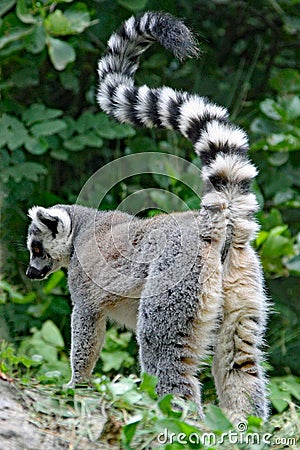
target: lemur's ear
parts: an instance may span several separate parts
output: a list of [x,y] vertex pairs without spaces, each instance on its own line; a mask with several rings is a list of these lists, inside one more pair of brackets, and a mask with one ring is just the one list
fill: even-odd
[[42,207],[34,207],[29,210],[28,214],[29,216],[37,227],[43,230],[47,229],[51,232],[53,237],[55,237],[59,234],[68,234],[71,230],[71,220],[69,215],[64,209],[52,207],[47,209]]

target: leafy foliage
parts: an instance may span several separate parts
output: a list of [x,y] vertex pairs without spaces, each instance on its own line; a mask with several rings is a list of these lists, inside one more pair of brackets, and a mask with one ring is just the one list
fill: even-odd
[[132,339],[132,332],[124,332],[118,333],[114,327],[106,332],[106,338],[101,354],[102,367],[102,371],[106,373],[110,372],[113,370],[119,372],[123,369],[128,367],[131,369],[134,364],[134,360],[128,351],[129,344]]
[[[108,448],[115,443],[119,443],[124,449],[161,448],[167,450],[175,448],[212,448],[216,449],[235,448],[252,449],[254,443],[260,444],[259,448],[266,449],[273,445],[278,444],[295,446],[299,437],[299,427],[300,415],[296,413],[293,400],[300,398],[300,385],[297,379],[291,376],[271,379],[271,399],[274,406],[282,415],[274,415],[266,425],[259,418],[252,417],[233,426],[222,410],[213,404],[205,405],[205,422],[197,420],[195,405],[175,398],[168,394],[158,400],[155,392],[156,378],[144,373],[141,380],[133,376],[125,378],[119,376],[112,380],[104,375],[94,377],[92,391],[82,387],[75,389],[61,389],[62,383],[58,370],[49,370],[42,375],[37,370],[41,365],[37,355],[31,359],[23,355],[16,355],[12,347],[2,346],[0,353],[0,376],[8,380],[18,372],[20,379],[18,388],[23,384],[27,388],[22,394],[24,398],[28,393],[36,399],[32,407],[31,416],[39,423],[39,427],[50,429],[60,428],[66,437],[71,433],[77,444],[84,438],[88,437],[90,449],[96,441]],[[51,322],[47,322],[42,331],[43,338],[57,348],[61,345],[61,338]],[[39,385],[32,377],[38,375]],[[26,369],[26,373],[20,371],[22,367]],[[35,385],[35,391],[28,390]],[[232,446],[239,443],[239,447]],[[37,339],[36,334],[32,339]]]
[[[70,347],[70,305],[64,272],[60,271],[44,282],[33,285],[24,275],[28,257],[25,247],[28,207],[37,204],[48,206],[58,203],[74,203],[85,182],[98,168],[120,156],[146,151],[171,153],[187,159],[199,166],[190,144],[176,133],[162,130],[135,130],[128,126],[115,123],[99,110],[95,101],[97,59],[103,54],[108,36],[128,15],[148,10],[163,10],[185,18],[198,35],[203,52],[200,60],[187,62],[180,66],[172,56],[158,46],[148,52],[137,74],[137,82],[153,86],[168,85],[210,96],[213,100],[230,108],[233,120],[249,131],[252,144],[251,156],[260,171],[254,190],[261,206],[258,216],[261,229],[254,244],[259,251],[267,281],[267,289],[274,303],[269,325],[270,371],[275,377],[271,383],[271,397],[274,412],[285,414],[291,404],[299,403],[299,379],[289,374],[299,375],[300,335],[299,289],[300,285],[300,83],[299,60],[300,0],[222,2],[210,1],[105,0],[100,2],[64,0],[35,1],[31,0],[0,0],[0,52],[1,70],[0,93],[0,175],[2,211],[1,233],[3,260],[3,275],[0,284],[0,338],[12,343],[2,351],[1,370],[27,382],[29,373],[40,382],[62,383],[68,377],[69,371],[66,348]],[[143,436],[143,427],[148,427],[148,438],[161,427],[164,419],[171,430],[187,430],[188,424],[172,410],[170,397],[154,405],[153,380],[143,380],[147,398],[136,388],[137,382],[124,379],[114,383],[106,376],[95,386],[108,392],[114,405],[133,411],[133,404],[141,402],[141,409],[127,421],[121,437],[124,448],[129,448]],[[175,168],[165,167],[168,177],[159,174],[135,176],[118,184],[105,197],[100,207],[108,209],[116,208],[128,195],[142,188],[154,187],[153,196],[158,209],[146,212],[150,215],[169,208],[169,190],[191,208],[199,208],[199,200],[193,191],[178,181]],[[136,346],[130,332],[117,332],[113,327],[108,330],[106,341],[97,370],[111,377],[136,371]],[[221,413],[213,407],[208,410],[209,430],[217,423],[221,430],[226,426]],[[211,386],[211,377],[204,372],[203,381]],[[178,443],[171,448],[183,448]]]

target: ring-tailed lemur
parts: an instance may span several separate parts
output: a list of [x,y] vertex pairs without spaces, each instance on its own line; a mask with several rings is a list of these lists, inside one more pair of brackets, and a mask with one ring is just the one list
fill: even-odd
[[[31,255],[27,276],[40,279],[63,266],[68,267],[68,281],[73,304],[71,361],[72,369],[72,385],[90,375],[97,359],[104,339],[106,318],[109,317],[136,330],[142,370],[158,376],[157,394],[173,393],[197,401],[201,410],[199,386],[195,376],[199,362],[213,349],[213,373],[221,407],[240,418],[252,413],[266,420],[268,411],[264,373],[261,364],[261,348],[267,313],[267,306],[259,260],[250,243],[258,228],[253,216],[257,209],[256,197],[250,192],[250,184],[257,172],[247,157],[248,141],[244,131],[229,123],[227,110],[212,103],[205,98],[164,87],[156,89],[135,86],[133,77],[138,66],[139,56],[156,40],[181,59],[196,55],[196,44],[190,32],[182,22],[167,14],[149,12],[138,18],[130,17],[109,40],[107,53],[99,62],[99,84],[98,100],[102,109],[121,122],[150,127],[159,126],[177,130],[192,141],[203,166],[202,173],[205,189],[200,211],[160,215],[147,219],[140,219],[121,212],[104,212],[82,207],[60,205],[50,208],[35,207],[28,211],[33,223],[29,226],[28,245]],[[160,240],[163,234],[164,244]]]

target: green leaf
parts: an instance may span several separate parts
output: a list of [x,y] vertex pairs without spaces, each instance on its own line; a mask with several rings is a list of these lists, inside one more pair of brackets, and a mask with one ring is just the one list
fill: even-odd
[[87,7],[84,3],[80,2],[78,2],[66,10],[65,13],[66,18],[68,19],[71,25],[73,32],[78,33],[82,33],[85,29],[91,25],[90,16]]
[[182,200],[177,196],[170,195],[168,191],[160,189],[152,189],[149,195],[154,204],[153,206],[165,212],[178,211],[184,211],[188,209],[188,207],[183,200]]
[[270,232],[270,236],[272,237],[281,235],[283,233],[288,230],[288,225],[281,225],[274,227]]
[[13,32],[11,32],[7,35],[5,36],[0,38],[0,49],[4,48],[7,45],[20,40],[25,37],[29,35],[34,31],[34,27],[29,28],[25,27],[27,28],[21,28]]
[[60,75],[60,79],[62,86],[63,84],[64,89],[73,91],[74,92],[78,92],[79,90],[79,80],[76,76],[76,75],[70,72],[61,72]]
[[29,138],[28,133],[22,122],[15,117],[4,113],[0,119],[1,143],[3,145],[6,143],[10,150],[15,150],[26,142]]
[[248,432],[254,432],[261,429],[262,425],[263,425],[263,421],[261,418],[254,416],[249,416],[248,419]]
[[129,10],[134,12],[139,11],[145,8],[148,2],[148,0],[117,0],[117,3]]
[[19,169],[21,169],[23,173],[23,177],[35,182],[39,181],[40,176],[42,175],[46,175],[48,171],[47,170],[44,166],[38,163],[32,162],[23,162],[25,163],[19,165]]
[[58,361],[57,360],[57,348],[52,345],[48,344],[41,339],[35,338],[33,338],[28,341],[30,341],[31,355],[36,354],[41,355],[45,361],[54,362]]
[[114,121],[110,120],[106,114],[102,113],[99,113],[94,116],[93,127],[96,133],[100,136],[107,139],[122,139],[122,138],[134,136],[136,132],[130,125],[124,124],[119,124]]
[[285,14],[282,17],[284,21],[285,26],[284,27],[287,33],[291,34],[292,35],[298,35],[300,31],[300,18],[295,16],[289,16]]
[[[270,212],[266,213],[264,213],[260,220],[264,229],[269,230],[276,227],[280,225],[282,225],[283,222],[281,214],[278,209],[272,208]],[[265,231],[263,232],[266,233],[268,237],[268,233]]]
[[156,141],[146,136],[141,136],[139,135],[129,140],[128,145],[129,148],[131,153],[139,153],[144,150],[142,149],[147,149],[147,151],[151,151],[153,152],[158,150]]
[[21,356],[20,357],[20,363],[22,363],[25,367],[29,369],[30,367],[34,367],[40,365],[42,361],[37,361],[29,358],[24,355],[23,355]]
[[291,93],[300,91],[300,74],[298,70],[292,69],[283,69],[278,72],[270,81],[271,87],[276,90],[280,93],[284,92]]
[[173,399],[174,398],[172,394],[168,394],[159,400],[158,405],[160,409],[166,416],[170,417],[179,418],[182,416],[182,413],[183,412],[174,410],[173,407],[172,403]]
[[46,29],[50,34],[60,36],[58,35],[63,36],[72,34],[74,31],[70,22],[66,16],[65,16],[61,10],[55,10],[54,12],[47,17],[44,23]]
[[268,136],[269,134],[279,132],[280,128],[278,124],[272,120],[263,117],[259,117],[255,119],[254,119],[250,127],[252,133],[262,136]]
[[294,196],[295,192],[291,189],[285,189],[287,190],[277,192],[274,197],[273,200],[274,205],[280,205],[284,204],[290,200],[294,198]]
[[257,247],[258,247],[264,242],[265,242],[268,237],[269,233],[267,231],[261,230],[258,234],[255,241]]
[[16,2],[16,0],[0,0],[0,17],[4,15],[7,11],[9,11]]
[[58,347],[63,348],[64,346],[64,342],[60,332],[56,325],[50,320],[47,320],[43,325],[41,331],[41,335],[44,340],[49,344],[50,344],[55,347]]
[[14,303],[19,304],[23,304],[30,303],[35,299],[35,295],[33,292],[29,294],[25,295],[22,294],[16,290],[8,283],[4,281],[0,281],[0,290],[7,292],[9,297],[9,300]]
[[276,102],[275,100],[271,99],[267,99],[260,103],[260,108],[263,113],[268,117],[274,120],[281,120],[284,114],[284,112],[281,108]]
[[27,108],[26,109],[22,115],[23,122],[24,121],[25,121],[27,125],[31,125],[37,122],[44,122],[44,121],[58,117],[62,115],[63,111],[58,109],[54,109],[46,108],[45,104],[33,103]]
[[15,303],[21,304],[25,304],[32,303],[36,298],[36,294],[33,292],[31,292],[26,295],[21,295],[20,297],[20,294],[11,298],[11,300]]
[[284,390],[290,392],[292,396],[296,398],[298,400],[300,400],[300,378],[296,378],[295,376],[290,375],[283,378],[281,386],[282,390]]
[[9,125],[10,127],[9,122],[8,115],[4,114],[0,118],[0,145],[2,148],[6,144],[8,135]]
[[82,33],[85,29],[91,25],[90,16],[87,8],[85,4],[81,3],[76,3],[76,4],[67,9],[64,13],[60,10],[56,10],[46,18],[45,22],[45,26],[48,32],[53,35],[59,35],[63,36]]
[[12,74],[12,75],[10,79],[11,82],[18,87],[23,89],[27,87],[33,86],[37,86],[39,83],[39,73],[36,67],[25,67]]
[[29,35],[27,39],[26,48],[29,52],[33,54],[37,54],[41,52],[45,47],[46,43],[46,34],[44,26],[41,24],[36,24],[36,25],[33,30],[32,34]]
[[300,144],[300,138],[290,133],[279,133],[281,134],[276,134],[270,135],[267,139],[267,141],[269,149],[283,151],[288,151],[299,150]]
[[226,431],[232,428],[232,424],[224,414],[220,408],[214,405],[209,405],[207,409],[206,415],[205,418],[205,422],[212,430],[217,431]]
[[63,271],[62,270],[58,270],[58,271],[52,274],[51,275],[43,289],[43,291],[46,295],[50,294],[53,290],[55,288],[56,288],[65,277],[65,275]]
[[85,147],[85,143],[81,135],[79,136],[75,136],[69,139],[64,141],[64,147],[69,150],[72,151],[80,151],[84,149]]
[[64,141],[64,147],[72,151],[78,151],[82,150],[86,147],[95,147],[100,148],[103,144],[103,140],[95,133],[91,131],[91,132],[80,135],[75,136],[68,140]]
[[[300,117],[300,101],[299,96],[295,95],[284,95],[286,96],[279,97],[277,102],[272,99],[267,99],[260,103],[260,108],[265,115],[270,118],[276,121],[281,120],[288,123]],[[275,134],[284,136],[285,134],[283,129],[281,133],[275,133]],[[288,131],[288,129],[285,130]]]
[[37,22],[37,20],[33,15],[29,9],[27,5],[27,0],[18,0],[17,2],[16,11],[17,17],[24,23],[28,24],[32,24]]
[[68,64],[75,61],[76,55],[74,48],[69,44],[61,40],[52,38],[48,38],[47,41],[49,55],[52,62],[55,68],[60,71],[65,69]]
[[285,265],[291,273],[295,273],[294,274],[299,276],[300,274],[300,255],[298,255],[288,260]]
[[264,185],[263,187],[265,196],[273,196],[279,191],[285,190],[289,188],[293,185],[293,181],[290,176],[286,175],[285,171],[281,170],[273,171],[273,170],[269,173],[267,181],[268,180]]
[[12,116],[10,116],[9,121],[9,129],[7,129],[6,135],[6,139],[7,145],[12,151],[23,145],[23,144],[29,140],[29,136],[27,131],[23,124],[16,118]]
[[[44,374],[43,378],[45,378],[45,381],[49,382],[49,380],[55,380],[53,381],[60,379],[58,378],[62,378],[62,373],[58,370],[51,370],[53,371],[49,371]],[[61,410],[59,410],[60,415],[61,414]],[[40,380],[42,380],[41,377]]]
[[127,348],[132,336],[132,332],[126,332],[118,333],[119,332],[115,329],[117,328],[112,328],[107,331],[106,336],[104,347],[105,350],[109,352],[113,352],[116,350],[123,349]]
[[157,397],[156,388],[158,380],[158,378],[156,376],[148,374],[149,373],[144,372],[142,375],[142,381],[140,387],[141,390],[147,392],[150,397],[154,399],[158,398]]
[[79,133],[83,133],[88,130],[94,127],[94,122],[95,118],[94,114],[90,113],[91,112],[85,111],[78,119],[76,125],[76,129],[78,132]]
[[252,191],[255,195],[260,209],[263,209],[264,203],[264,197],[260,188],[256,180],[254,180],[254,182],[252,184]]
[[270,395],[269,397],[273,405],[279,413],[281,413],[286,409],[288,405],[291,400],[291,398],[290,394],[281,390],[277,383],[272,380],[271,380],[269,385]]
[[37,123],[31,127],[31,132],[36,136],[49,136],[57,133],[61,131],[67,127],[66,122],[60,119],[56,119],[58,120],[49,120],[45,122]]
[[275,167],[284,165],[288,160],[289,158],[289,153],[287,152],[278,151],[280,152],[272,153],[268,158],[268,160],[271,165],[275,166]]
[[292,121],[300,117],[300,99],[298,95],[294,95],[292,96],[286,96],[282,98],[281,103],[286,113],[286,118],[288,121]]
[[122,443],[125,447],[126,448],[131,448],[127,446],[130,444],[133,438],[138,425],[141,421],[142,420],[137,420],[137,421],[130,423],[122,427]]
[[103,139],[98,136],[97,135],[97,134],[91,131],[91,132],[86,133],[83,135],[82,136],[82,140],[86,146],[101,148],[103,144]]
[[11,161],[10,161],[12,165],[17,165],[26,161],[25,155],[23,151],[19,149],[18,149],[11,153],[10,158]]
[[60,161],[67,161],[69,156],[68,152],[63,149],[52,149],[50,153],[51,157]]
[[142,398],[142,394],[136,391],[136,390],[132,390],[127,392],[122,396],[121,402],[125,405],[125,407],[131,406],[136,406],[136,404],[140,402]]
[[289,254],[293,251],[293,247],[291,241],[287,237],[280,235],[287,229],[287,225],[277,226],[271,230],[268,237],[263,245],[261,256],[269,258],[274,258],[285,255]]
[[113,382],[112,381],[109,385],[109,389],[114,396],[115,397],[121,396],[128,392],[129,391],[136,388],[136,386],[132,379],[123,379],[115,383]]
[[25,147],[31,154],[40,155],[41,155],[47,152],[48,148],[49,148],[47,142],[42,138],[31,138],[25,143]]
[[76,122],[73,118],[69,116],[65,116],[64,119],[67,125],[67,127],[59,133],[59,136],[64,140],[66,140],[70,138],[73,134],[75,130],[77,130]]
[[[1,157],[0,160],[0,169],[7,167],[11,164],[11,159],[8,153],[5,149],[4,149],[0,150]],[[4,146],[3,145],[1,139],[1,126],[0,128],[0,147]]]
[[133,359],[129,354],[128,352],[120,350],[118,350],[111,353],[104,351],[102,351],[101,355],[101,359],[103,362],[103,370],[104,372],[108,372],[112,370],[112,369],[119,370],[125,362],[133,363]]
[[0,178],[4,183],[8,183],[10,176],[16,183],[20,183],[23,178],[36,182],[39,181],[39,176],[47,174],[47,169],[42,165],[38,163],[30,162],[24,162],[14,166],[8,167],[4,169],[0,172]]

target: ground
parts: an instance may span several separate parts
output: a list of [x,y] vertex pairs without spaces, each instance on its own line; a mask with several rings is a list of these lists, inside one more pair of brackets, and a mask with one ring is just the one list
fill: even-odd
[[[82,404],[79,400],[80,410],[73,406],[61,405],[51,396],[47,396],[47,390],[43,393],[34,389],[23,389],[11,381],[0,380],[0,450],[61,450],[65,449],[90,450],[114,450],[120,447],[114,443],[109,443],[110,426],[106,411],[100,400],[98,406],[96,401],[82,412]],[[106,443],[98,440],[105,427]],[[117,433],[111,433],[111,441]]]

